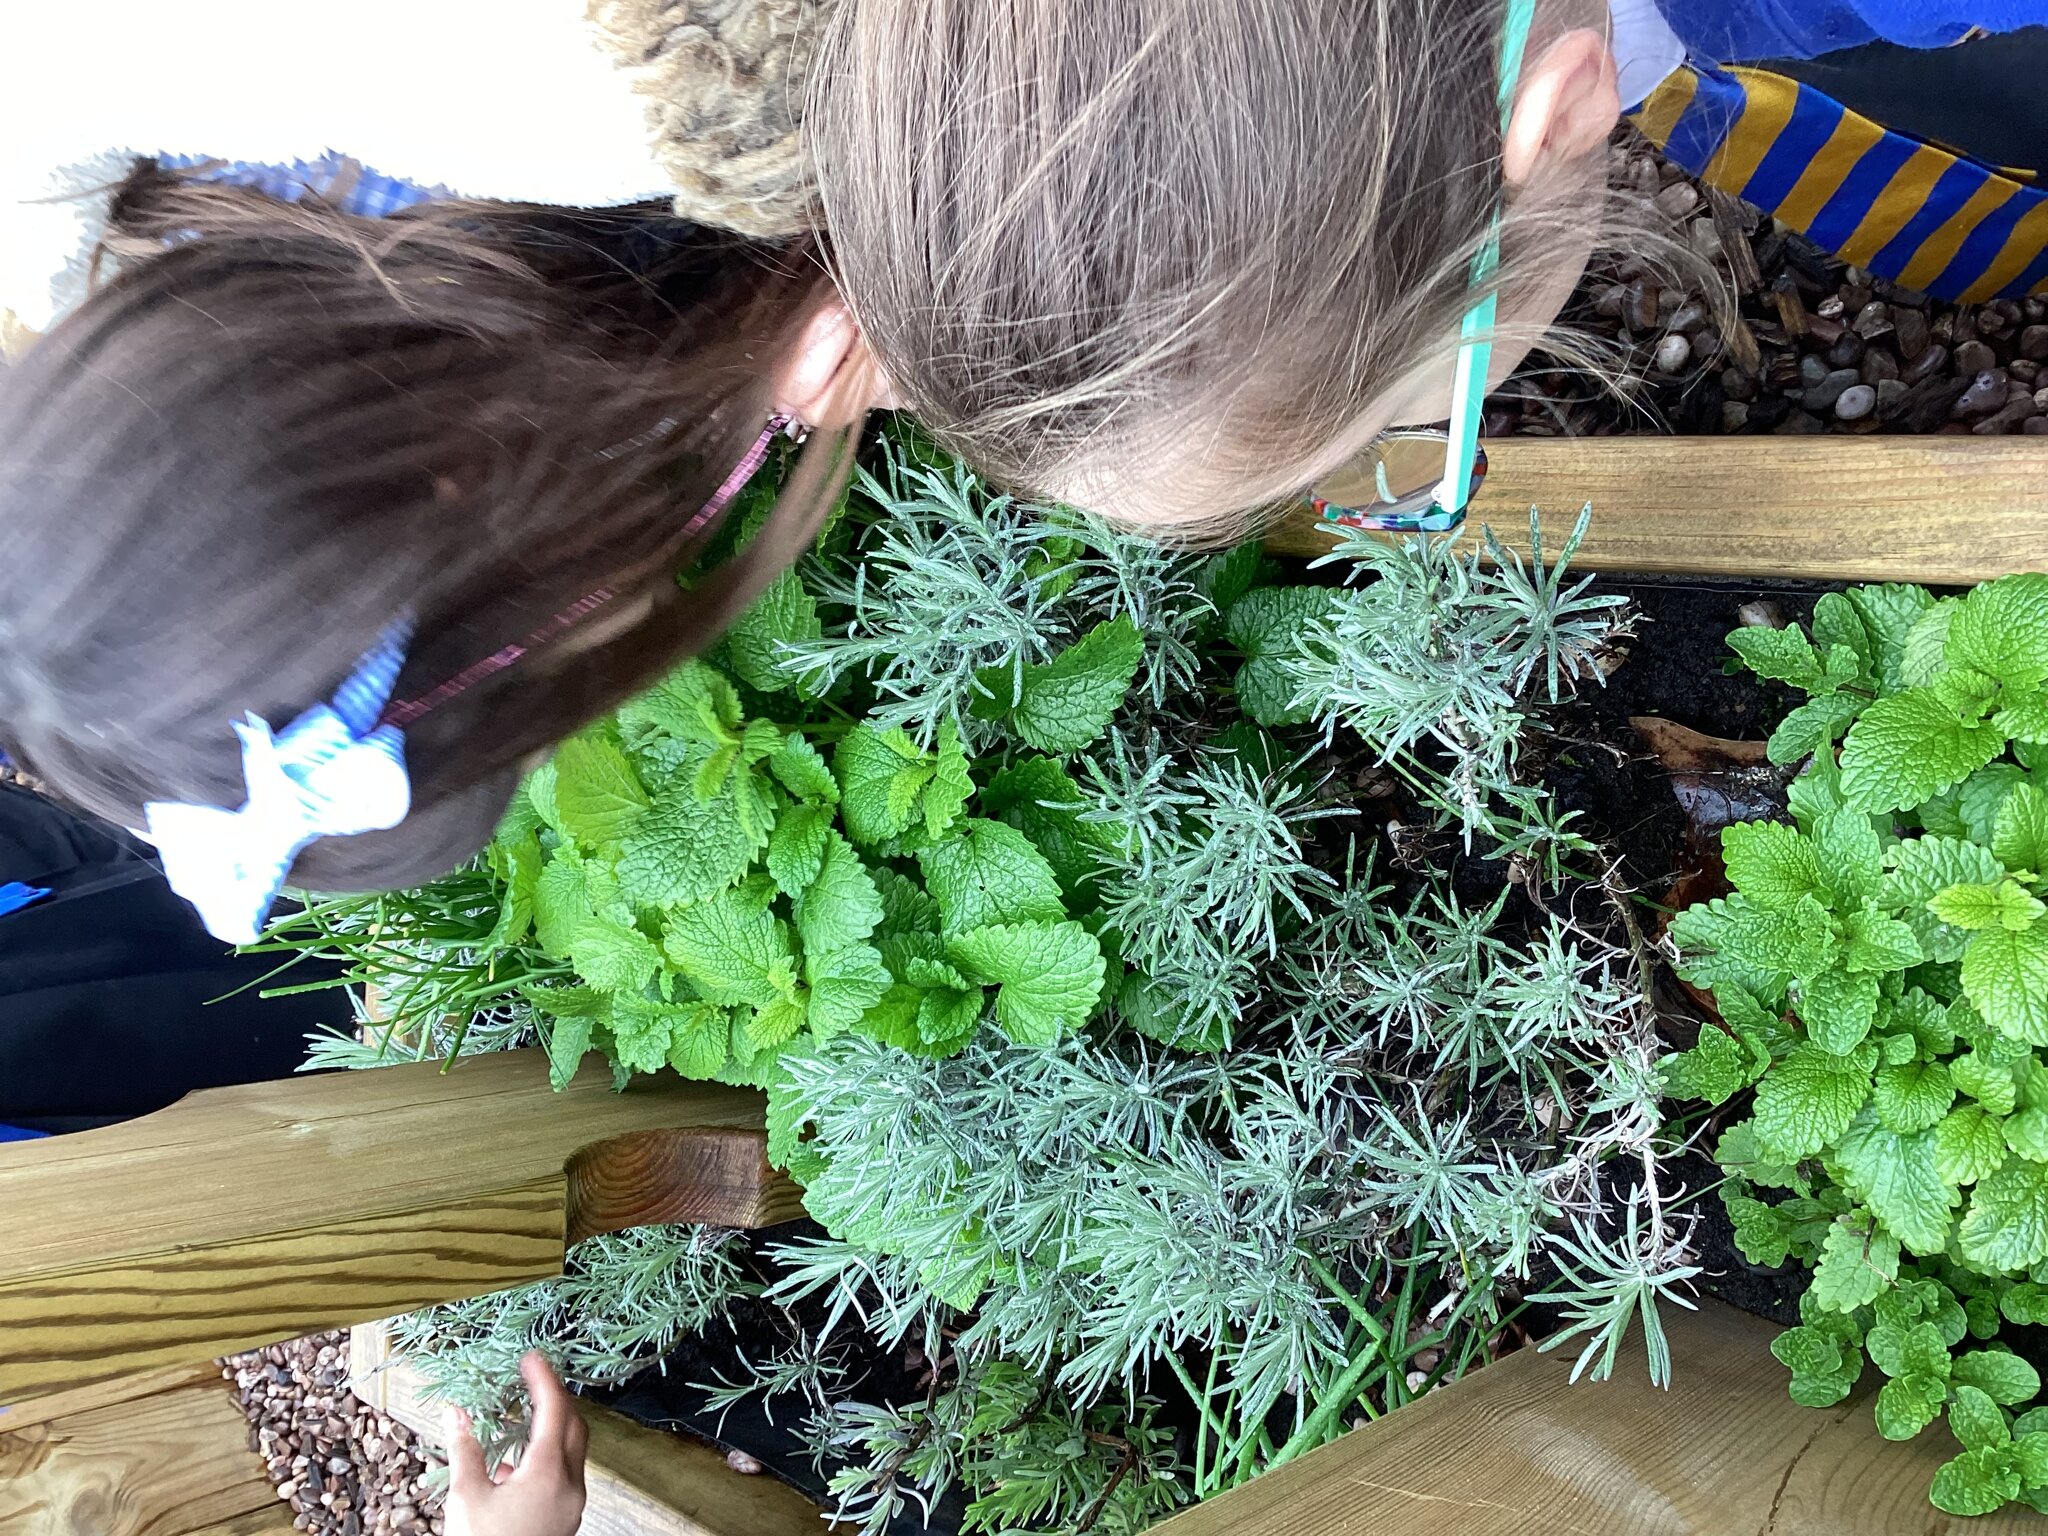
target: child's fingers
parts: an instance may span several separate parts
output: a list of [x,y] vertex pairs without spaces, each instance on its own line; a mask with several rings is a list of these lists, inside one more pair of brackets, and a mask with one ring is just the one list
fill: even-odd
[[486,1468],[483,1449],[475,1439],[469,1415],[459,1407],[450,1407],[446,1417],[451,1498],[472,1499],[493,1485]]
[[587,1431],[566,1388],[546,1358],[536,1350],[528,1353],[521,1361],[521,1373],[527,1386],[532,1405],[530,1444],[536,1448],[544,1447],[567,1460],[573,1454],[572,1445],[580,1447],[587,1440]]

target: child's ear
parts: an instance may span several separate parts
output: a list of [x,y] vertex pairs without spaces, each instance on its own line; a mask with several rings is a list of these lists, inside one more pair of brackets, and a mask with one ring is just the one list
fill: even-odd
[[1596,151],[1606,143],[1621,114],[1616,62],[1603,34],[1590,28],[1577,28],[1558,37],[1526,64],[1503,143],[1503,183],[1510,188],[1525,188],[1541,182],[1547,174]]
[[843,302],[834,296],[821,304],[806,323],[781,377],[774,381],[778,409],[807,426],[827,427],[839,424],[826,418],[852,408],[863,414],[870,409],[895,408],[894,393],[870,354],[858,327]]

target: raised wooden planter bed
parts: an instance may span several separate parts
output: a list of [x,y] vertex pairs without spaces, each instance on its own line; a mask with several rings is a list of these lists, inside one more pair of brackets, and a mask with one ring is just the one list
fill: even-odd
[[[762,1226],[800,1213],[797,1191],[765,1166],[757,1095],[677,1082],[616,1095],[595,1065],[557,1096],[535,1052],[472,1059],[446,1076],[431,1064],[217,1091],[111,1130],[0,1149],[0,1406],[0,1507],[4,1536],[256,1536],[284,1529],[230,1399],[201,1375],[206,1357],[554,1275],[573,1238],[655,1220]],[[1944,1444],[1881,1442],[1862,1395],[1826,1415],[1792,1405],[1768,1349],[1770,1325],[1714,1304],[1671,1320],[1677,1384],[1661,1393],[1626,1359],[1611,1384],[1566,1386],[1567,1361],[1527,1350],[1165,1525],[1171,1536],[1507,1536],[1888,1536],[1949,1530],[1924,1497]],[[2048,458],[2030,439],[1868,438],[1499,440],[1474,518],[1526,552],[1527,508],[1540,505],[1556,531],[1589,499],[1597,516],[1577,565],[1604,572],[1968,583],[2048,565]],[[593,1413],[593,1535],[776,1536],[816,1527],[816,1511],[777,1483],[732,1475],[714,1451]],[[375,1373],[381,1333],[363,1331],[361,1389],[387,1411],[434,1428],[408,1401],[401,1368]],[[1326,553],[1331,539],[1305,512],[1275,530],[1269,547],[1294,556]],[[1984,1536],[2048,1529],[2040,1516],[2011,1514],[1971,1523]]]

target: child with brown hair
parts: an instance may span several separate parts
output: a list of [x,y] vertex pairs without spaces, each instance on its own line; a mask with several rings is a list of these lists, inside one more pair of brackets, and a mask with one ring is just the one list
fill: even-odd
[[[2048,281],[2048,197],[2012,175],[1874,123],[1769,63],[1885,43],[1926,50],[2048,18],[2047,0],[1086,0],[841,0],[812,77],[806,126],[845,293],[897,390],[944,444],[1010,487],[1073,501],[1154,532],[1237,531],[1261,506],[1292,499],[1364,454],[1368,523],[1397,528],[1454,527],[1472,486],[1479,397],[1534,344],[1591,364],[1586,344],[1552,327],[1596,246],[1683,260],[1642,214],[1607,198],[1606,145],[1625,109],[1679,163],[1813,231],[1874,273],[1956,297],[2024,293]],[[1383,433],[1451,416],[1452,430],[1426,476],[1388,480]]]
[[[429,199],[388,218],[360,217],[315,194],[294,203],[144,161],[113,194],[107,242],[120,270],[0,377],[0,746],[64,796],[155,841],[168,876],[222,938],[250,940],[283,879],[316,891],[397,888],[446,872],[487,842],[524,764],[712,641],[817,529],[850,470],[851,445],[876,389],[864,349],[809,242],[767,246],[640,209],[567,209]],[[683,590],[675,579],[785,430],[811,433],[764,528],[742,552]]]

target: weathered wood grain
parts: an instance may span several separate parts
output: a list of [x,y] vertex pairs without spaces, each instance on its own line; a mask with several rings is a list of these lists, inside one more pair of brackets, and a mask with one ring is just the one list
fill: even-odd
[[[544,1055],[530,1050],[469,1058],[445,1074],[432,1062],[196,1093],[164,1112],[103,1130],[0,1147],[0,1401],[20,1399],[510,1286],[558,1272],[568,1234],[688,1205],[695,1219],[747,1226],[791,1212],[792,1188],[759,1159],[764,1108],[759,1093],[665,1077],[615,1094],[595,1057],[562,1094],[550,1092]],[[631,1157],[616,1171],[599,1155],[584,1159],[578,1182],[602,1208],[578,1215],[566,1166],[586,1147],[653,1130],[712,1133],[655,1154],[638,1141],[621,1144]],[[667,1182],[710,1170],[715,1183],[686,1197]]]
[[33,1425],[185,1387],[206,1385],[224,1380],[217,1365],[211,1359],[140,1371],[73,1390],[49,1394],[12,1404],[0,1404],[0,1434],[15,1432]]
[[270,1507],[183,1534],[185,1536],[298,1536],[289,1505],[277,1500]]
[[764,1136],[750,1132],[693,1129],[640,1131],[606,1139],[577,1152],[568,1162],[569,1242],[641,1225],[704,1222],[751,1228],[777,1224],[803,1215],[801,1190],[768,1165]]
[[[1643,436],[1581,439],[1499,439],[1486,443],[1492,469],[1471,511],[1469,527],[1490,524],[1503,542],[1527,555],[1528,508],[1541,507],[1554,549],[1584,503],[1593,505],[1592,528],[1574,563],[1582,569],[1618,572],[1912,581],[1964,585],[2019,570],[2048,570],[2048,446],[2033,439],[1932,436],[1669,438]],[[1278,553],[1313,556],[1329,551],[1331,537],[1306,506],[1273,530],[1266,543]]]
[[1786,1396],[1783,1371],[1767,1351],[1774,1327],[1710,1301],[1695,1315],[1667,1309],[1677,1374],[1669,1392],[1650,1386],[1639,1347],[1625,1351],[1612,1382],[1567,1384],[1571,1354],[1524,1351],[1156,1528],[1161,1536],[1670,1536],[1955,1536],[2042,1536],[2048,1520],[2023,1508],[1973,1521],[1952,1521],[1925,1502],[1933,1470],[1960,1448],[1941,1430],[1900,1445],[1881,1440],[1871,1419],[1869,1379],[1850,1401],[1827,1412],[1801,1408]]
[[9,1536],[183,1536],[223,1527],[236,1536],[265,1536],[279,1529],[273,1512],[279,1503],[261,1462],[247,1447],[248,1425],[225,1383],[216,1381],[96,1409],[0,1436],[0,1531]]
[[719,1451],[694,1441],[646,1428],[598,1404],[580,1405],[590,1429],[589,1498],[580,1536],[812,1536],[844,1529],[821,1520],[819,1507],[770,1474],[744,1475],[733,1472]]

